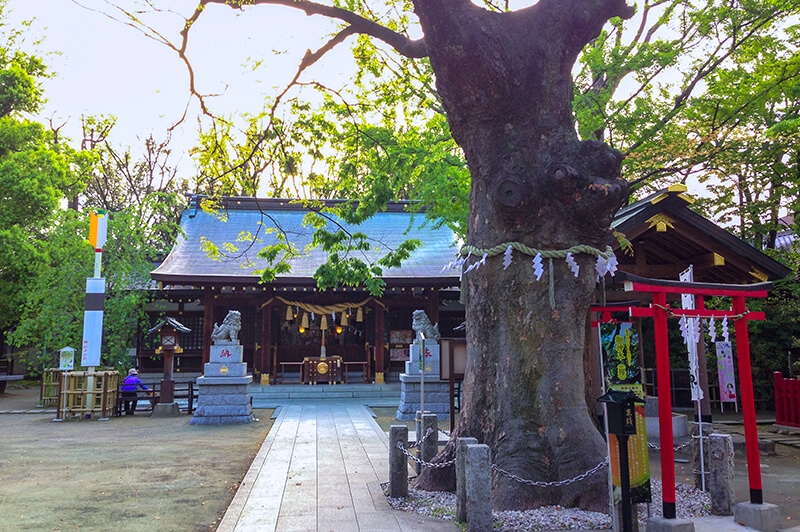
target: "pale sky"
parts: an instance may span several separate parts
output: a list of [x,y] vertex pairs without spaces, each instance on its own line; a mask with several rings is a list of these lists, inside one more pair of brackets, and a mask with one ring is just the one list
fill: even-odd
[[[44,82],[46,103],[37,118],[46,125],[50,117],[57,126],[63,124],[62,135],[72,138],[74,148],[80,146],[80,115],[115,115],[117,124],[109,140],[116,147],[132,146],[134,154],[140,152],[141,141],[152,133],[157,141],[165,140],[168,128],[178,122],[189,104],[187,119],[173,132],[171,162],[179,165],[181,177],[192,178],[195,168],[188,153],[197,138],[199,105],[189,97],[187,71],[177,53],[129,26],[108,17],[105,12],[124,20],[124,15],[113,7],[115,3],[130,9],[143,6],[141,0],[8,0],[6,22],[13,28],[25,19],[34,21],[25,33],[22,48],[43,57],[54,76]],[[308,17],[299,10],[278,6],[251,6],[238,11],[225,6],[209,5],[191,32],[188,54],[194,66],[199,92],[220,95],[206,100],[213,113],[220,115],[261,112],[266,98],[279,94],[294,75],[301,58],[308,48],[316,50],[336,31],[333,22],[321,16]],[[350,50],[355,38],[351,37],[303,74],[301,81],[320,81],[337,90],[345,86],[354,69]],[[173,11],[140,16],[177,46],[185,17],[193,12],[198,0],[155,0],[156,5],[169,5]],[[513,0],[512,8],[533,4],[537,0]],[[695,193],[702,192],[695,183],[692,188]]]
[[[138,146],[137,136],[143,138],[152,133],[157,140],[165,139],[168,128],[180,120],[186,106],[190,102],[188,119],[174,132],[172,144],[175,155],[183,153],[180,168],[185,177],[190,177],[193,166],[186,151],[193,145],[197,132],[198,102],[189,98],[187,69],[174,51],[137,31],[92,9],[115,13],[113,7],[105,0],[79,0],[83,7],[70,0],[9,0],[7,21],[13,28],[22,20],[35,20],[26,34],[23,48],[44,58],[54,77],[45,81],[44,86],[47,102],[38,117],[45,125],[51,116],[55,124],[67,123],[61,131],[79,145],[81,115],[114,115],[119,119],[109,141],[118,146]],[[242,12],[223,6],[210,5],[192,30],[188,52],[196,73],[200,93],[221,95],[207,100],[214,114],[261,112],[266,97],[276,95],[291,80],[306,49],[319,47],[335,29],[330,21],[321,17],[308,17],[298,10],[274,6],[251,7]],[[353,68],[349,53],[352,37],[304,74],[304,80],[321,80],[337,88],[342,88]],[[177,44],[183,21],[181,16],[164,12],[143,20],[153,25],[167,38]],[[164,3],[185,17],[189,15],[197,4],[196,0],[171,0]],[[119,4],[127,7],[135,4],[130,0],[120,0]]]

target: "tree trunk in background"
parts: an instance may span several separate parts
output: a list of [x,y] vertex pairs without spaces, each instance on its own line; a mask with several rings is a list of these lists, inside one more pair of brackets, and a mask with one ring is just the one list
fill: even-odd
[[[437,84],[454,137],[465,152],[472,178],[468,244],[483,249],[513,240],[538,249],[564,249],[583,243],[603,250],[610,241],[610,222],[627,197],[627,185],[620,175],[621,155],[598,141],[578,141],[573,124],[571,67],[583,46],[598,35],[608,17],[633,15],[621,0],[542,0],[533,7],[511,13],[490,13],[465,0],[415,0],[415,9],[421,20]],[[502,256],[487,259],[485,266],[466,274],[468,363],[463,392],[463,408],[451,439],[436,461],[453,458],[456,437],[471,436],[489,445],[496,466],[526,479],[548,481],[572,478],[601,462],[607,454],[604,441],[589,417],[585,397],[583,358],[586,320],[596,283],[595,256],[577,254],[580,274],[576,279],[563,259],[545,260],[545,274],[537,281],[529,257],[515,251],[511,266],[503,271]],[[603,472],[563,488],[532,488],[495,473],[493,497],[496,509],[523,509],[552,504],[607,510],[607,476]],[[417,484],[424,489],[455,489],[454,469],[425,469]],[[555,307],[550,307],[548,269],[553,267]]]

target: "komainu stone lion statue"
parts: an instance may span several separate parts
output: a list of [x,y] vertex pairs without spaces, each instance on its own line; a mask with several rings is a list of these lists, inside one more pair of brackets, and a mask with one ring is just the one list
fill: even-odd
[[436,325],[431,324],[430,320],[424,310],[415,310],[412,314],[412,328],[417,334],[418,340],[421,332],[424,334],[426,340],[433,340],[437,342],[440,340],[441,336],[438,330],[438,324]]
[[230,310],[224,319],[221,326],[215,323],[212,331],[211,338],[214,344],[227,338],[233,343],[238,343],[238,334],[241,328],[241,316],[240,311]]

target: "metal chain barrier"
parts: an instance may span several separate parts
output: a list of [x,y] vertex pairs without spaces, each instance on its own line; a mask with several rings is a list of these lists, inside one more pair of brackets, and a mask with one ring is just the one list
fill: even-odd
[[[518,482],[537,487],[553,487],[566,485],[583,480],[601,470],[610,463],[608,457],[595,466],[583,473],[571,479],[548,482],[538,482],[524,479],[518,476],[499,468],[496,464],[492,464],[492,469]],[[409,445],[407,449],[399,441],[396,446],[400,450],[410,459],[424,467],[439,468],[444,468],[455,464],[455,458],[451,460],[439,463],[426,462],[410,453],[408,449],[410,449],[424,442],[434,431],[429,429],[424,438],[415,444]]]
[[[680,445],[674,447],[674,451],[678,451],[688,447],[692,445],[694,441],[690,440]],[[661,451],[661,447],[654,444],[648,442],[648,447],[652,449],[657,451]],[[708,437],[704,435],[704,439],[708,439]]]
[[[422,466],[426,467],[437,468],[442,468],[447,467],[455,463],[455,459],[450,460],[445,462],[437,463],[426,462],[419,458],[412,455],[408,450],[409,449],[403,447],[402,443],[398,442],[396,447],[403,452],[406,456]],[[424,439],[419,442],[420,444]]]
[[436,431],[432,430],[434,429],[428,428],[423,438],[417,442],[408,445],[408,449],[411,449],[416,447],[420,445],[426,441],[428,437],[429,437]]
[[601,470],[610,463],[608,457],[595,466],[583,473],[573,478],[564,480],[548,482],[544,481],[538,482],[525,479],[499,468],[496,464],[492,464],[492,470],[496,471],[511,479],[524,484],[536,487],[557,487],[577,482],[585,479]]

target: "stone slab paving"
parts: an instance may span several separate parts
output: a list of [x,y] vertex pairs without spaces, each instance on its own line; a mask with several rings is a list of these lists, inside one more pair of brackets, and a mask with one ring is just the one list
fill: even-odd
[[219,532],[253,532],[257,531],[294,532],[328,531],[339,532],[406,532],[454,532],[459,529],[451,522],[392,510],[386,501],[380,484],[388,480],[388,438],[374,420],[371,411],[360,401],[338,401],[304,401],[284,404],[218,528]]

